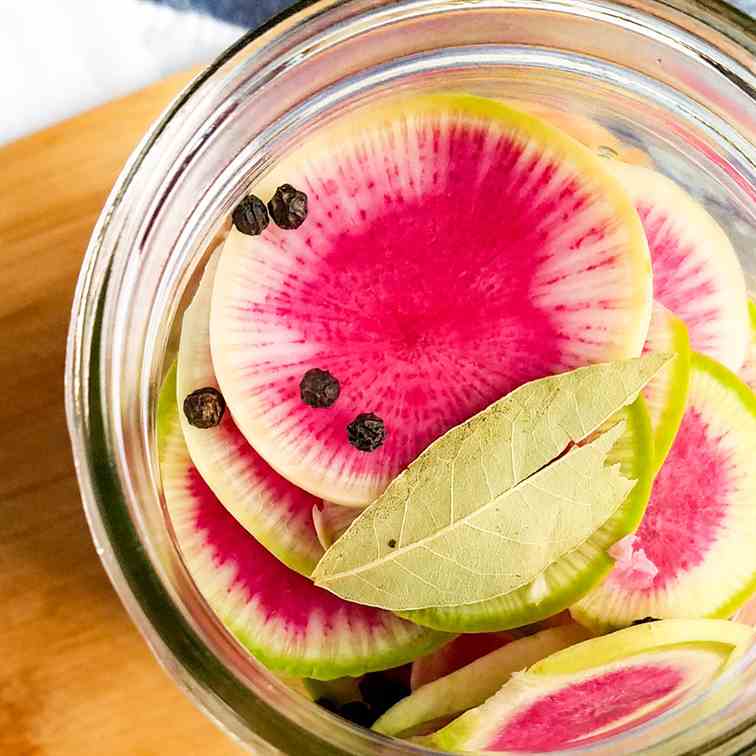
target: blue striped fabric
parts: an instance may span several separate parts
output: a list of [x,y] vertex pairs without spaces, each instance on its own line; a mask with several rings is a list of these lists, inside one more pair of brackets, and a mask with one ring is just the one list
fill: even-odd
[[[152,0],[158,3],[182,10],[192,10],[208,14],[217,18],[240,26],[252,28],[258,26],[276,14],[295,4],[296,0]],[[732,4],[751,15],[756,17],[756,0],[732,0]]]
[[244,27],[253,28],[258,26],[268,20],[276,14],[295,4],[296,0],[152,0],[159,4],[166,5],[181,10],[191,10],[207,14],[224,21]]

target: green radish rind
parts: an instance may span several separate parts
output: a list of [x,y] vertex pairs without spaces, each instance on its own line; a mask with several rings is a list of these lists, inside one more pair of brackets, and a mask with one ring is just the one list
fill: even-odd
[[617,541],[636,530],[642,519],[650,494],[654,471],[653,437],[648,412],[641,396],[635,402],[610,419],[602,431],[622,417],[627,423],[627,431],[609,454],[608,462],[621,462],[624,477],[638,481],[627,499],[600,529],[580,547],[550,566],[542,576],[506,596],[474,604],[449,608],[436,608],[402,612],[400,616],[427,627],[448,632],[486,632],[511,629],[536,622],[559,613],[590,591],[611,569],[614,563],[606,551]]
[[568,674],[603,665],[656,648],[694,642],[727,644],[734,649],[740,649],[754,640],[755,632],[751,627],[724,619],[670,619],[646,623],[618,630],[608,635],[597,637],[558,652],[534,664],[527,672],[537,674]]
[[[535,690],[539,684],[543,686],[541,698],[547,697],[559,688],[614,668],[625,661],[630,667],[635,660],[652,663],[656,660],[663,662],[665,652],[671,653],[700,651],[705,655],[722,658],[714,674],[719,675],[740,657],[753,642],[756,634],[753,628],[726,620],[665,620],[627,628],[606,636],[582,642],[551,655],[531,666],[481,706],[468,712],[431,736],[417,739],[416,743],[446,750],[479,750],[495,731],[525,707],[538,700],[538,696],[523,699],[515,692],[520,688]],[[719,695],[714,702],[719,705],[727,702]]]
[[[623,606],[630,606],[628,596],[623,601],[621,592],[604,581],[570,608],[570,613],[576,621],[598,634],[625,627],[638,617],[637,613],[620,618],[614,610],[609,617],[608,602],[621,601]],[[727,399],[727,392],[731,393],[742,410],[747,422],[751,423],[756,420],[756,394],[736,375],[722,364],[707,356],[694,352],[691,356],[691,400],[695,401],[695,372],[699,371],[706,377],[710,378],[724,390],[725,394],[720,400]],[[732,617],[756,592],[756,566],[754,571],[739,589],[710,609],[700,611],[700,604],[693,602],[684,616],[689,617],[695,614],[702,619],[721,619]],[[682,613],[665,615],[663,607],[657,606],[650,612],[661,619],[670,619],[682,617]],[[720,584],[714,575],[709,594]],[[752,458],[742,460],[744,465],[752,465]],[[650,613],[641,610],[642,617]],[[754,512],[756,512],[756,500],[754,500]],[[695,586],[691,586],[694,596]],[[751,489],[756,491],[752,484]]]
[[428,722],[455,715],[481,704],[504,685],[512,674],[548,655],[590,637],[589,632],[577,624],[567,625],[543,630],[533,635],[518,639],[474,661],[462,668],[422,686],[393,706],[374,723],[372,729],[380,734],[400,736]]
[[[324,619],[333,623],[343,621],[347,639],[343,647],[339,638],[324,649],[319,640],[323,619],[319,616],[313,618],[305,630],[306,640],[294,647],[289,645],[285,627],[277,618],[269,619],[265,610],[260,612],[244,590],[235,586],[236,571],[229,565],[218,566],[213,548],[207,546],[204,533],[195,527],[192,499],[181,488],[179,481],[193,465],[183,437],[176,399],[176,368],[175,363],[165,378],[158,401],[156,424],[159,457],[167,512],[183,563],[201,595],[221,622],[243,647],[273,672],[295,677],[330,680],[393,668],[433,651],[450,640],[448,635],[423,630],[385,612],[377,627],[364,628],[351,626],[347,602],[344,602],[343,616],[335,614]],[[297,582],[309,580],[281,563],[279,569],[291,574]],[[259,546],[255,546],[277,564],[278,560]],[[255,540],[238,525],[253,545]],[[294,592],[291,586],[284,585],[281,589]]]
[[[646,346],[651,352],[660,351],[673,353],[675,357],[663,370],[660,376],[655,377],[644,391],[649,409],[654,437],[655,459],[654,472],[658,472],[667,456],[676,436],[685,412],[690,379],[691,347],[687,327],[683,321],[665,308],[655,303],[651,330],[657,315],[664,318],[665,332],[658,340],[652,337],[651,331]],[[665,382],[663,400],[660,406],[652,408],[650,394],[656,380]]]

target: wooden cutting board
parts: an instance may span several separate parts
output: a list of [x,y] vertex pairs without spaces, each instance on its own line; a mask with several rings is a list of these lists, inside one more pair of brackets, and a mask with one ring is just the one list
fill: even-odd
[[121,166],[147,127],[191,76],[187,72],[0,149],[0,277],[3,289],[0,302],[0,753],[4,756],[195,756],[237,755],[242,752],[192,706],[156,663],[117,599],[95,553],[83,515],[70,452],[63,407],[63,377],[66,334],[75,281],[91,229]]

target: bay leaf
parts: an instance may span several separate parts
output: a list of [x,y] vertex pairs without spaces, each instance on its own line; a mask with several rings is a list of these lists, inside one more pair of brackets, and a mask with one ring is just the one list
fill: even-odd
[[474,603],[505,594],[533,580],[555,560],[584,541],[611,516],[633,486],[615,467],[605,467],[604,460],[621,431],[621,424],[557,459],[571,443],[582,442],[622,407],[634,401],[641,389],[673,356],[654,354],[640,358],[596,365],[525,384],[434,442],[366,509],[324,555],[312,575],[317,584],[346,599],[397,611]]

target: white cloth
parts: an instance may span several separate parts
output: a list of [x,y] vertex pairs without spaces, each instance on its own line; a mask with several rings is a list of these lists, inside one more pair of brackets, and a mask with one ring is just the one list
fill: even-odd
[[[0,0],[0,144],[4,143],[141,87],[180,69],[209,61],[239,37],[244,29],[192,12],[182,12],[141,0]],[[756,0],[737,0],[736,4],[747,12],[756,13]]]
[[179,12],[167,7],[137,0],[0,0],[0,144],[4,143],[146,85],[177,70],[209,61],[241,35],[242,29],[196,13]]

